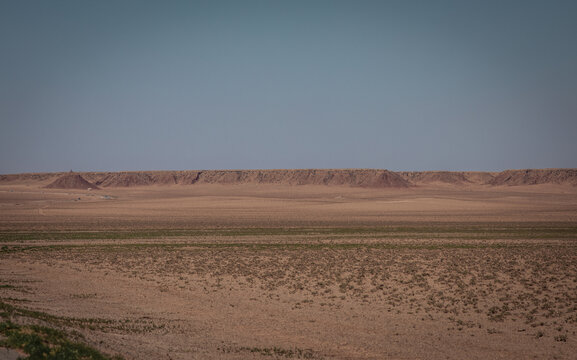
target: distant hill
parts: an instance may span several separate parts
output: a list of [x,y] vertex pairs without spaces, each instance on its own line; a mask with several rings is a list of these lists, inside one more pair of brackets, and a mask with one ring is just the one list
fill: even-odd
[[567,184],[577,186],[577,169],[528,169],[524,170],[507,170],[497,174],[489,183],[492,185],[525,185],[548,184]]
[[382,169],[307,169],[281,170],[205,170],[159,171],[109,172],[58,173],[35,173],[0,175],[0,183],[21,183],[40,184],[50,182],[46,187],[51,188],[76,189],[162,185],[225,184],[269,184],[292,185],[336,185],[377,188],[406,188],[414,186],[437,185],[465,186],[470,185],[497,186],[512,186],[550,184],[577,186],[577,169],[538,169],[508,170],[500,172],[468,172],[430,171],[394,172]]
[[89,174],[90,178],[99,186],[108,187],[125,187],[161,184],[165,185],[174,184],[189,185],[194,184],[272,184],[295,185],[344,185],[364,187],[389,187],[398,188],[409,187],[411,184],[396,173],[386,170],[376,170],[372,169],[364,170],[326,170],[310,169],[308,170],[218,170],[196,171],[171,171],[99,173]]
[[74,173],[68,173],[59,177],[55,180],[49,184],[45,186],[45,188],[64,189],[99,189],[96,185],[84,179],[81,175]]
[[426,171],[422,172],[399,172],[398,174],[405,179],[415,185],[436,184],[445,184],[458,185],[475,184],[484,185],[491,181],[494,177],[496,173],[486,172],[462,172],[440,171]]

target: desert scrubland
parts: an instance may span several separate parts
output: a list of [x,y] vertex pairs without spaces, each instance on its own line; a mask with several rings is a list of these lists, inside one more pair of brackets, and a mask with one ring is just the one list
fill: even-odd
[[108,357],[131,359],[574,359],[577,351],[577,171],[551,169],[495,173],[453,172],[393,172],[374,170],[245,171],[47,174],[0,175],[0,309],[4,347],[11,331],[36,333],[50,344],[46,329],[56,329],[71,342],[88,345]]

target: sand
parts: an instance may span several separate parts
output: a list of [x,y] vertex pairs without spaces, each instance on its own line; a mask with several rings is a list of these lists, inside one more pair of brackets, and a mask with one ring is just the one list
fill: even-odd
[[125,359],[239,359],[302,358],[325,359],[523,359],[528,358],[572,359],[577,351],[577,190],[572,184],[504,185],[477,184],[467,180],[473,175],[457,176],[459,184],[448,183],[446,173],[419,177],[406,187],[377,187],[246,183],[109,187],[96,191],[41,188],[54,177],[0,183],[0,283],[0,297],[3,302],[53,315],[50,320],[23,319],[82,334],[82,340],[106,353],[122,355]]

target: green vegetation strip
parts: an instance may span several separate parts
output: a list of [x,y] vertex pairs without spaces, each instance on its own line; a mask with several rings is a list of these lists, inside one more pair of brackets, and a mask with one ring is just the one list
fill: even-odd
[[493,239],[577,239],[577,226],[535,225],[491,225],[467,226],[441,224],[429,226],[358,227],[310,228],[253,228],[231,229],[192,229],[178,230],[160,229],[156,230],[110,231],[37,231],[32,232],[6,231],[0,232],[0,242],[28,241],[33,240],[55,241],[62,240],[155,239],[171,238],[226,237],[275,236],[296,236],[357,237],[420,239],[426,238]]
[[22,359],[71,360],[86,360],[91,359],[96,360],[123,359],[120,357],[110,357],[103,354],[93,348],[82,343],[71,341],[65,332],[50,327],[37,325],[20,325],[12,322],[11,319],[14,315],[50,322],[61,318],[44,313],[20,308],[0,301],[0,314],[2,318],[0,325],[0,347],[19,349],[28,355]]
[[305,350],[297,348],[288,349],[277,347],[248,347],[245,346],[241,347],[223,347],[218,349],[225,353],[234,353],[249,352],[254,354],[258,354],[262,356],[268,356],[276,358],[283,358],[314,359],[315,357],[314,353],[309,349],[305,349]]
[[506,243],[502,242],[496,243],[469,243],[464,242],[460,243],[413,244],[401,243],[396,244],[392,243],[169,243],[144,243],[122,244],[100,244],[27,246],[13,245],[0,247],[0,254],[5,253],[49,251],[70,250],[119,251],[132,251],[140,249],[161,249],[169,251],[194,249],[198,250],[221,249],[245,249],[254,251],[261,250],[332,250],[377,249],[401,250],[401,249],[424,250],[459,249],[488,249],[511,248],[543,248],[558,247],[577,248],[577,244],[540,244]]
[[87,318],[74,318],[57,316],[42,312],[15,306],[2,301],[0,301],[0,314],[3,318],[8,317],[16,316],[30,318],[43,321],[52,324],[62,326],[76,326],[82,328],[90,328],[97,324],[107,324],[113,322],[110,320]]

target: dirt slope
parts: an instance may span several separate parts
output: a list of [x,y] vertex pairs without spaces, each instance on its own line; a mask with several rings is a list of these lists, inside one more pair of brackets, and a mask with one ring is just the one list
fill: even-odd
[[427,184],[445,184],[456,185],[477,184],[482,185],[486,184],[493,179],[495,173],[485,172],[464,172],[442,171],[426,171],[422,172],[399,172],[398,174],[406,180],[416,185]]
[[522,170],[506,170],[496,175],[489,183],[491,185],[507,185],[511,186],[522,185],[551,184],[570,185],[577,186],[577,169],[526,169]]
[[171,171],[137,172],[95,173],[86,174],[95,184],[104,187],[126,187],[152,185],[167,185],[178,184],[182,185],[199,184],[272,184],[295,185],[345,185],[363,187],[384,187],[401,188],[410,186],[410,183],[397,174],[386,170],[363,169],[355,170],[325,170],[312,169],[308,170],[218,170],[196,171]]
[[45,186],[45,188],[62,189],[99,189],[96,185],[84,179],[81,175],[74,173],[70,173],[63,175],[56,179],[56,180]]
[[230,171],[206,171],[199,174],[197,182],[202,183],[252,183],[302,185],[345,185],[365,187],[397,187],[401,188],[411,186],[408,182],[395,173],[387,170],[375,170],[371,169],[363,170],[323,170],[311,169],[309,170],[274,170]]
[[[505,185],[512,186],[549,184],[577,186],[577,169],[543,169],[509,170],[498,172],[411,171],[398,172],[376,169],[306,169],[282,170],[205,170],[159,171],[109,172],[90,172],[76,173],[91,185],[82,184],[78,179],[60,180],[56,186],[75,186],[76,181],[78,188],[93,187],[126,187],[160,185],[225,184],[268,184],[291,185],[337,185],[359,187],[390,188],[403,188],[414,186],[435,184],[460,186],[473,185],[501,186]],[[21,174],[0,175],[0,183],[7,184],[39,183],[42,185],[68,175],[67,173],[29,173]]]
[[19,184],[29,182],[35,183],[36,182],[45,182],[57,178],[65,173],[22,173],[20,174],[4,174],[0,175],[0,183],[7,184],[12,183]]

